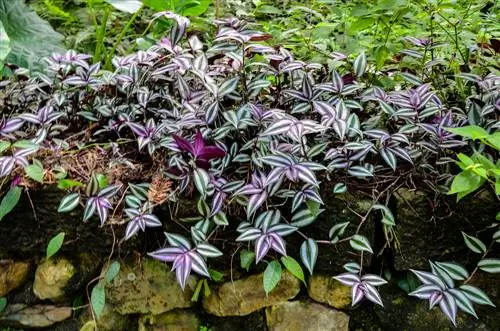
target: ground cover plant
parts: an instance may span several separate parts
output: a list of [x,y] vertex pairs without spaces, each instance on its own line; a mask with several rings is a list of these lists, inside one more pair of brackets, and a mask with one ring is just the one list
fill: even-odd
[[[398,225],[387,201],[396,187],[403,185],[409,173],[438,193],[458,194],[460,199],[488,181],[498,197],[500,192],[498,166],[500,78],[491,63],[492,50],[486,46],[475,49],[475,60],[461,59],[458,68],[450,57],[448,48],[435,44],[432,40],[411,37],[404,39],[409,47],[399,53],[402,65],[389,71],[377,71],[378,63],[370,61],[364,52],[353,57],[339,52],[330,54],[328,63],[298,60],[290,49],[274,44],[273,37],[258,26],[236,18],[214,20],[214,29],[217,33],[208,41],[189,31],[189,19],[169,11],[156,13],[152,20],[166,19],[172,22],[172,31],[150,48],[122,56],[113,56],[109,66],[92,60],[92,56],[74,51],[56,54],[46,59],[47,69],[31,78],[20,74],[1,83],[0,174],[4,193],[0,208],[2,217],[11,211],[23,190],[55,184],[66,194],[60,203],[59,213],[81,210],[85,222],[98,222],[103,226],[120,226],[123,229],[123,245],[149,229],[163,227],[168,245],[148,253],[154,258],[171,263],[181,288],[191,273],[214,278],[211,261],[232,254],[217,244],[216,238],[247,244],[245,265],[266,263],[263,287],[269,293],[279,281],[283,267],[304,280],[304,270],[312,275],[319,255],[333,246],[348,242],[358,260],[352,261],[346,255],[345,273],[334,276],[341,282],[352,287],[352,303],[355,305],[365,298],[379,305],[384,305],[377,289],[388,282],[382,276],[365,272],[363,262],[367,255],[376,253],[365,232],[369,214],[378,213],[388,244],[394,243],[394,229]],[[495,234],[487,245],[471,234],[463,233],[464,244],[481,256],[472,273],[450,261],[430,262],[430,271],[413,270],[422,285],[410,294],[429,301],[431,308],[437,305],[454,324],[458,309],[475,316],[474,304],[492,304],[486,293],[468,283],[478,271],[500,272],[499,259],[490,253],[499,242],[498,224],[494,224]],[[374,203],[351,231],[347,223],[336,223],[328,233],[311,233],[308,229],[322,212],[323,190],[333,190],[337,194],[363,190]],[[196,201],[197,216],[184,219],[175,211],[184,198]],[[302,238],[298,256],[287,256],[287,237]],[[169,206],[170,220],[159,219],[154,212],[161,206]],[[456,167],[456,154],[477,150],[473,157],[458,154],[460,162]]]

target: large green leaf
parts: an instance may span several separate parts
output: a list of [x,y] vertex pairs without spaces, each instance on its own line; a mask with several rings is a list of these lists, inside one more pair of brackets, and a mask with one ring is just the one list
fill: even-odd
[[23,0],[0,0],[0,21],[10,39],[10,46],[11,50],[6,58],[5,62],[9,63],[32,70],[39,70],[44,64],[42,59],[54,52],[64,52],[62,44],[64,36],[54,31],[48,22],[40,18],[36,13],[29,9]]
[[0,22],[0,71],[3,67],[3,64],[11,49],[10,46],[10,40],[5,30],[1,21]]
[[184,16],[199,16],[207,11],[209,7],[212,0],[144,0],[144,4],[148,6],[152,9],[156,11],[163,11],[170,10]]
[[110,4],[117,9],[121,11],[133,14],[139,10],[142,6],[142,2],[138,0],[105,0],[106,2]]

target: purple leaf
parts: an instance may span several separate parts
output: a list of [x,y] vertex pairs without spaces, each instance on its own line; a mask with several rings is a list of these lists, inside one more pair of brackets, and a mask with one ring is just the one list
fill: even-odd
[[335,279],[345,285],[353,287],[355,284],[361,283],[361,279],[360,278],[357,274],[351,273],[345,273],[332,277]]
[[266,235],[261,235],[263,236],[260,236],[255,245],[256,259],[256,263],[257,263],[267,254],[271,247],[271,242],[270,244],[271,239]]
[[354,283],[351,289],[352,306],[356,305],[358,303],[362,300],[364,296],[363,285],[360,283]]
[[163,248],[147,254],[152,257],[161,261],[168,262],[174,262],[177,257],[178,256],[183,254],[187,251],[183,248],[179,247],[166,247],[168,248]]
[[366,298],[374,303],[379,305],[383,307],[383,303],[381,298],[380,295],[375,287],[367,283],[365,283],[363,284],[364,294]]
[[443,298],[439,303],[440,308],[447,317],[453,324],[455,326],[456,326],[456,322],[457,306],[455,299],[451,294],[447,292],[443,292]]

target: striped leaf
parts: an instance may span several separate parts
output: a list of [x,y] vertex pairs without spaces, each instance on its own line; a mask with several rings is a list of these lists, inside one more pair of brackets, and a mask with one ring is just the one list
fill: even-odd
[[164,232],[166,233],[164,233],[168,242],[171,246],[183,248],[188,250],[191,249],[191,245],[189,241],[183,236],[177,234]]
[[239,81],[239,77],[234,77],[222,83],[220,87],[218,89],[217,96],[220,98],[230,94],[235,90]]
[[368,169],[362,166],[353,166],[348,170],[348,174],[355,177],[363,178],[368,177],[372,177],[373,175],[373,173]]
[[360,77],[365,73],[367,65],[367,61],[366,56],[364,52],[361,52],[355,60],[353,66],[354,72],[358,78],[359,77]]
[[331,228],[329,232],[329,236],[330,240],[334,243],[339,240],[338,239],[338,238],[343,235],[350,222],[343,222],[336,224]]
[[469,285],[461,285],[458,289],[464,294],[465,294],[467,298],[473,302],[478,303],[476,304],[489,305],[495,307],[495,305],[486,294],[480,289],[476,287]]
[[214,246],[209,244],[203,243],[201,243],[196,246],[196,251],[201,255],[205,257],[218,257],[223,255],[223,253],[218,249]]
[[467,313],[477,318],[478,318],[477,313],[476,313],[471,300],[461,291],[458,289],[453,288],[448,290],[449,293],[454,297],[457,304],[458,308]]
[[364,236],[360,235],[354,235],[350,241],[349,242],[352,248],[359,251],[365,251],[369,252],[373,254],[373,250],[372,249],[368,239]]
[[485,258],[487,259],[483,259],[478,263],[478,267],[482,270],[489,273],[500,273],[500,259],[494,258]]
[[463,237],[466,244],[469,249],[474,252],[480,254],[482,254],[486,252],[486,247],[484,243],[479,239],[475,237],[469,235],[464,232],[462,232]]
[[207,171],[201,168],[196,168],[194,171],[194,183],[199,193],[203,196],[205,196],[207,192],[207,188],[210,181],[210,179],[209,175]]
[[318,254],[318,247],[316,241],[310,238],[303,242],[300,248],[300,255],[302,262],[311,275],[313,274],[314,267],[316,263]]
[[296,227],[303,227],[307,226],[311,224],[316,220],[317,216],[312,213],[309,209],[304,209],[296,213],[292,216],[291,225],[295,226]]
[[436,262],[435,264],[440,268],[444,270],[449,276],[455,280],[464,280],[468,278],[469,274],[467,270],[463,267],[462,266],[455,263],[447,262]]
[[63,213],[71,211],[78,206],[78,205],[80,201],[80,195],[77,193],[71,193],[63,198],[60,203],[58,210],[59,213]]

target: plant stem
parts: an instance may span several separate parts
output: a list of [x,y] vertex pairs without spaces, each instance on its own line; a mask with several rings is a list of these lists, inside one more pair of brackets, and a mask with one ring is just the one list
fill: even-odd
[[143,5],[135,12],[117,37],[117,38],[111,50],[107,55],[106,60],[104,67],[109,69],[111,62],[112,58],[116,52],[117,48],[135,20],[144,7],[144,5]]
[[[104,12],[104,14],[101,23],[98,27],[96,33],[96,47],[93,58],[95,62],[100,61],[101,59],[101,53],[103,52],[104,48],[104,43],[106,27],[107,21],[109,16],[110,10],[107,8]],[[94,15],[95,23],[97,26],[97,22],[95,16]]]

